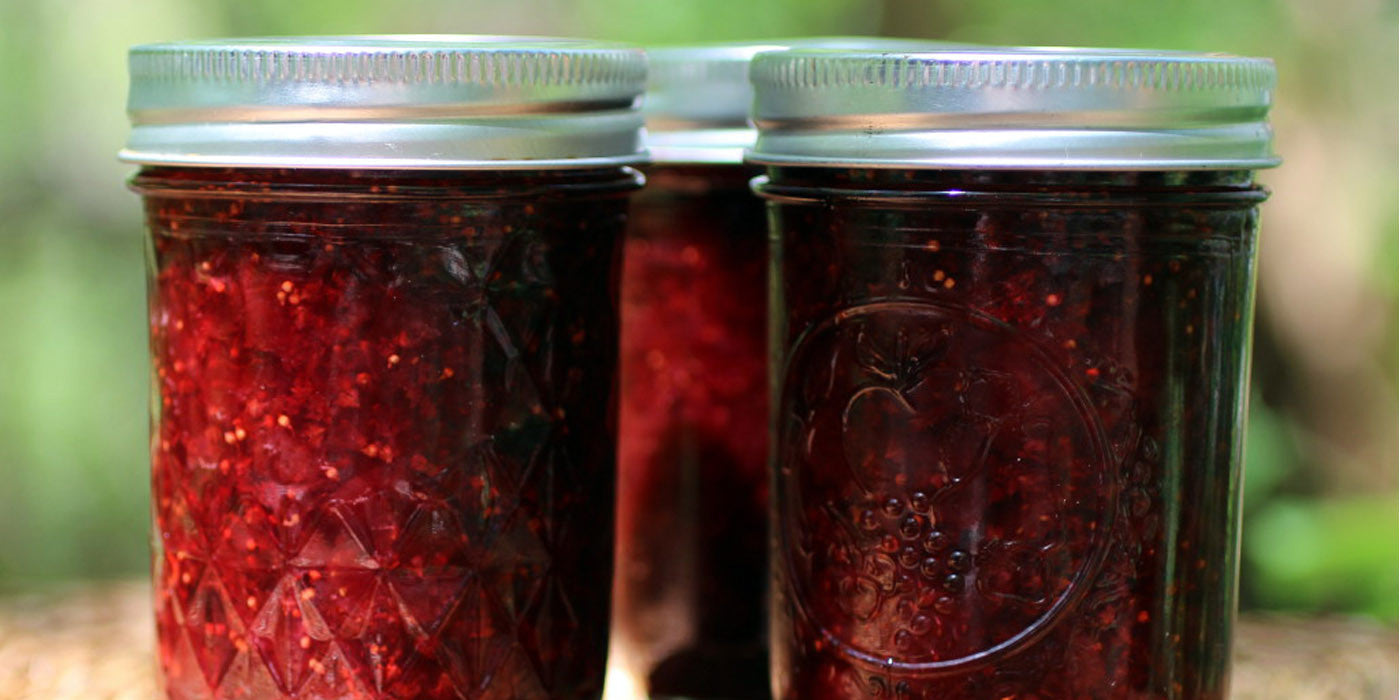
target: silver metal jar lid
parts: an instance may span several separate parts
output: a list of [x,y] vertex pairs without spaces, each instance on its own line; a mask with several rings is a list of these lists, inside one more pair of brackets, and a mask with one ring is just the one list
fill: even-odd
[[758,53],[793,48],[834,48],[891,51],[925,51],[954,45],[915,39],[834,36],[779,39],[754,43],[722,43],[655,48],[648,50],[650,72],[643,107],[647,128],[647,145],[654,161],[666,163],[697,163],[718,164],[742,162],[744,150],[753,145],[756,135],[748,119],[755,95],[749,79],[750,62]]
[[750,72],[756,93],[754,120],[760,133],[747,158],[752,162],[773,165],[1004,169],[1151,170],[1249,169],[1277,166],[1267,117],[1277,77],[1272,60],[1215,54],[1067,48],[962,49],[916,53],[799,49],[758,54]]
[[121,159],[141,164],[307,168],[458,169],[572,168],[634,163],[645,159],[639,101],[645,82],[645,56],[640,49],[580,40],[528,37],[399,35],[266,38],[182,42],[136,46],[129,55],[131,81],[128,108],[133,127]]
[[753,93],[748,76],[750,60],[761,51],[781,50],[787,46],[776,42],[769,44],[740,43],[669,47],[648,50],[649,76],[643,107],[647,128],[646,141],[653,160],[664,163],[738,164],[742,162],[744,150],[753,145],[755,133],[747,121]]

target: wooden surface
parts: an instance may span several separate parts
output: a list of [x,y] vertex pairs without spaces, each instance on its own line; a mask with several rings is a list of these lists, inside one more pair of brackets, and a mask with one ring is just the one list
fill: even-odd
[[[152,624],[149,611],[149,589],[141,582],[74,587],[40,595],[19,595],[0,598],[0,700],[149,700],[155,697]],[[1274,616],[1244,615],[1237,636],[1233,698],[1285,700],[1296,699],[1391,700],[1397,697],[1397,637],[1394,629],[1358,621],[1304,619]]]

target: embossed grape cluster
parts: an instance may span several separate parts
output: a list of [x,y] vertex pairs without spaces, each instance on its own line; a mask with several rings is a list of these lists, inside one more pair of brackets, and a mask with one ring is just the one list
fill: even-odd
[[951,531],[942,524],[928,494],[916,490],[906,498],[892,495],[862,502],[854,510],[854,525],[863,535],[862,539],[877,544],[859,555],[860,574],[878,584],[884,593],[875,606],[867,599],[864,605],[858,590],[847,590],[855,595],[851,612],[855,617],[868,619],[878,615],[886,600],[898,600],[893,605],[898,628],[886,641],[903,654],[921,655],[919,639],[933,633],[941,635],[950,633],[940,618],[955,613],[960,597],[971,588],[975,569],[974,554],[966,533]]

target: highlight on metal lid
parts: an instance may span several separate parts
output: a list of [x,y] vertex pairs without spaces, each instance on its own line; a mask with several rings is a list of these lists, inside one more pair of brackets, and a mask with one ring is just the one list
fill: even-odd
[[1250,169],[1277,166],[1268,118],[1277,77],[1272,60],[1203,53],[1046,47],[1042,48],[994,48],[907,52],[800,49],[760,53],[753,61],[751,77],[756,93],[753,117],[760,134],[747,156],[749,162],[776,165],[1006,169],[1151,170]]
[[280,37],[177,42],[131,48],[128,111],[133,127],[121,159],[139,164],[308,168],[479,169],[575,168],[634,163],[645,159],[639,103],[645,84],[646,58],[640,49],[614,44],[564,38],[455,35],[388,35],[374,36]]
[[955,45],[918,39],[831,36],[824,37],[784,38],[753,42],[716,43],[653,48],[648,49],[649,73],[643,107],[647,128],[647,143],[653,159],[659,162],[688,163],[740,163],[745,149],[753,145],[755,133],[748,119],[755,95],[749,79],[750,62],[758,53],[793,48],[833,48],[890,51],[926,51]]

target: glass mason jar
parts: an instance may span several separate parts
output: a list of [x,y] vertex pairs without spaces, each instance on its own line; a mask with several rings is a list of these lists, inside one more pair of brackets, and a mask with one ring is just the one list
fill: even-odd
[[767,236],[763,204],[748,188],[758,170],[741,162],[755,135],[746,120],[752,95],[747,76],[749,59],[765,46],[735,44],[651,50],[645,112],[652,163],[646,168],[647,186],[635,199],[626,238],[622,286],[621,380],[617,554],[609,693],[637,697],[766,698],[766,649],[763,639],[766,582],[767,460],[766,342]]
[[1071,50],[897,54],[798,51],[761,54],[753,65],[759,138],[750,159],[769,167],[755,187],[769,202],[773,242],[771,340],[775,404],[772,688],[777,698],[1221,698],[1226,695],[1237,578],[1241,441],[1248,369],[1258,206],[1265,196],[1251,171],[1276,164],[1266,119],[1275,77],[1271,61],[1209,55]]
[[568,41],[455,37],[347,37],[186,43],[136,47],[131,55],[133,133],[123,158],[143,165],[132,186],[144,198],[147,220],[152,387],[153,562],[159,660],[169,698],[320,698],[597,697],[601,691],[607,643],[612,545],[617,264],[629,193],[639,185],[640,115],[634,107],[646,70],[639,51]]

